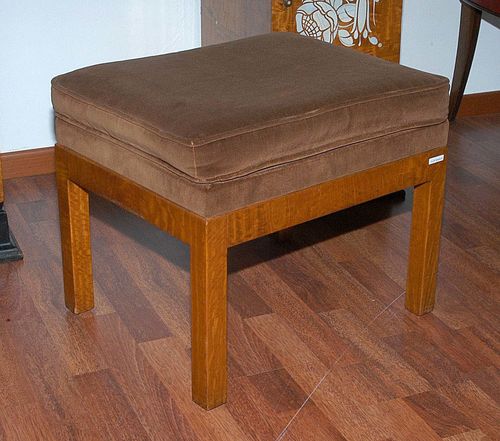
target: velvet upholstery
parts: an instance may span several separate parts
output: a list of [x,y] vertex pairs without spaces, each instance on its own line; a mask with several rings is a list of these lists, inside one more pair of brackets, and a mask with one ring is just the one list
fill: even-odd
[[92,66],[53,79],[52,95],[56,116],[56,132],[58,142],[189,209],[205,216],[217,215],[243,206],[444,145],[447,141],[448,80],[352,51],[293,34],[275,33],[179,53]]

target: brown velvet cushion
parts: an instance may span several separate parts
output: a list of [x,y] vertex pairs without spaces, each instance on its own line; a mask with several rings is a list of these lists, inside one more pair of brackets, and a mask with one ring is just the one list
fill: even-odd
[[185,52],[92,66],[53,79],[53,102],[58,117],[106,134],[164,162],[197,182],[215,182],[231,179],[284,163],[297,160],[355,143],[410,129],[438,124],[446,120],[448,101],[448,79],[424,73],[345,49],[293,34],[275,33]]
[[433,148],[445,146],[447,141],[448,126],[447,122],[422,128],[407,130],[351,145],[347,148],[336,149],[317,155],[269,168],[235,179],[212,183],[198,183],[180,174],[165,162],[142,153],[128,145],[97,132],[57,119],[56,126],[58,141],[90,159],[147,188],[189,210],[206,217],[218,215],[265,200],[289,193],[386,163],[398,160]]
[[220,214],[240,207],[444,145],[447,141],[448,79],[393,64],[353,51],[292,34],[275,33],[185,52],[93,66],[57,77],[53,80],[52,96],[56,115],[56,132],[58,142],[187,208],[205,216]]

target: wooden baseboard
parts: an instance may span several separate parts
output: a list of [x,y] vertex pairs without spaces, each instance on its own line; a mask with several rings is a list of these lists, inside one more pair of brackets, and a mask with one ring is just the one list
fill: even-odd
[[[3,167],[3,178],[5,179],[38,175],[42,174],[55,173],[54,147],[36,149],[5,153],[0,156]],[[458,113],[458,117],[489,114],[500,113],[500,91],[494,91],[490,92],[470,94],[464,96]]]
[[3,178],[6,179],[30,176],[53,173],[55,172],[55,164],[54,147],[49,147],[45,148],[41,148],[14,152],[3,153],[0,158],[2,163],[3,173]]
[[490,92],[470,94],[464,95],[457,117],[459,117],[488,114],[500,113],[500,91],[493,91]]

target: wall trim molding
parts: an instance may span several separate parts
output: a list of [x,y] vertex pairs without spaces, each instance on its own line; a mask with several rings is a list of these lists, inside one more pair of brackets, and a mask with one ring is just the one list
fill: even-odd
[[[1,159],[3,167],[3,178],[6,179],[54,173],[55,169],[54,147],[41,148],[11,152],[1,154]],[[470,94],[464,95],[457,117],[500,113],[500,90],[498,91]]]
[[53,173],[55,172],[55,164],[54,147],[47,147],[45,148],[41,148],[18,151],[3,153],[1,157],[3,172],[3,178],[6,179],[30,176]]
[[458,112],[458,117],[500,113],[500,90],[498,91],[494,91],[481,93],[477,93],[464,95],[460,108]]

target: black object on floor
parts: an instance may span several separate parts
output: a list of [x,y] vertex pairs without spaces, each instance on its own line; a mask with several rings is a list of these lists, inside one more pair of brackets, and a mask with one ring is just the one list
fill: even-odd
[[0,263],[11,261],[19,260],[23,258],[22,252],[9,228],[8,220],[6,211],[4,210],[4,206],[3,202],[0,202]]

